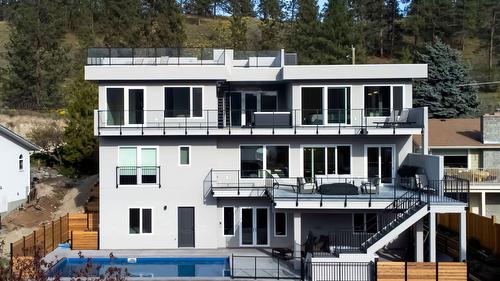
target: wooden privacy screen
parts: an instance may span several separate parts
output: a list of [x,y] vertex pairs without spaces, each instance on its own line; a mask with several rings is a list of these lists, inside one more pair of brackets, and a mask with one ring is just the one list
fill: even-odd
[[403,281],[407,280],[410,281],[414,280],[425,281],[435,281],[439,280],[444,281],[467,281],[467,264],[462,262],[441,262],[437,263],[427,262],[377,262],[376,269],[377,267],[377,281]]
[[98,239],[99,235],[98,231],[83,231],[75,230],[70,233],[72,233],[71,244],[71,249],[76,250],[94,250],[98,249],[99,240]]
[[[495,216],[492,216],[491,218],[468,212],[467,215],[467,238],[477,240],[481,245],[483,247],[489,250],[496,255],[500,255],[500,224],[497,224]],[[451,230],[459,233],[459,214],[438,214],[438,224]]]
[[11,257],[32,257],[35,255],[35,251],[39,251],[39,256],[45,256],[56,248],[59,244],[67,242],[70,240],[72,231],[85,231],[98,232],[99,218],[99,213],[89,213],[85,214],[68,214],[50,223],[44,225],[36,231],[11,244]]

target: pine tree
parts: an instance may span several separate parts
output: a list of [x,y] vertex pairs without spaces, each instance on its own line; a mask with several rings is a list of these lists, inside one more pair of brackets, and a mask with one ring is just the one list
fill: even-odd
[[141,11],[142,7],[142,0],[107,0],[105,1],[101,1],[102,9],[101,16],[98,18],[99,22],[99,32],[103,37],[103,42],[106,47],[135,47],[140,44]]
[[208,16],[213,14],[213,9],[214,1],[212,0],[190,0],[185,3],[184,9],[186,13],[196,15]]
[[318,41],[317,39],[320,32],[320,27],[317,4],[316,0],[297,0],[297,11],[296,20],[289,35],[289,44],[292,50],[296,51],[298,54],[299,63],[304,64],[320,63],[321,50],[318,49]]
[[261,0],[258,7],[259,15],[261,19],[260,28],[261,33],[261,37],[260,48],[263,50],[269,50],[276,49],[281,47],[280,42],[280,34],[282,26],[282,16],[283,18],[282,8],[283,8],[279,0]]
[[93,131],[94,126],[93,123],[94,109],[97,108],[97,86],[87,81],[83,80],[83,75],[82,75],[70,83],[66,90],[68,98],[66,107],[67,109],[66,113],[67,123],[64,134],[63,161],[66,167],[70,167],[66,172],[72,175],[88,174],[97,172],[97,152],[98,150],[97,141]]
[[422,53],[417,53],[417,63],[421,63],[428,64],[428,79],[424,81],[419,81],[415,82],[414,93],[414,105],[417,107],[429,107],[429,116],[440,118],[451,118],[468,115],[472,115],[476,114],[479,103],[477,97],[478,86],[468,85],[475,82],[470,77],[468,67],[462,63],[460,53],[456,50],[438,40],[433,44],[427,44]]
[[247,25],[244,16],[245,16],[243,3],[244,1],[234,0],[230,2],[230,7],[231,15],[230,22],[231,40],[233,48],[239,50],[245,50],[247,47],[247,42],[246,38],[247,30]]
[[182,47],[185,40],[185,35],[180,5],[174,0],[145,0],[145,24],[143,32],[147,45],[154,47]]
[[4,104],[13,108],[36,109],[55,108],[61,106],[61,97],[60,84],[67,75],[67,51],[60,45],[65,32],[63,18],[58,2],[49,0],[28,0],[12,4],[12,12],[9,17],[9,22],[11,30],[9,40],[7,44],[6,65],[2,70],[2,88]]
[[330,0],[323,10],[323,22],[321,26],[321,34],[320,38],[322,53],[322,63],[331,64],[340,64],[351,63],[351,46],[357,45],[356,44],[353,16],[348,12],[348,4],[346,0]]

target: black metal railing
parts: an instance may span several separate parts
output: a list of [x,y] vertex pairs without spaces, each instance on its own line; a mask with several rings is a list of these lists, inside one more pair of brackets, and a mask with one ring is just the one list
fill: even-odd
[[123,186],[151,185],[161,187],[161,171],[160,166],[116,166],[116,187]]
[[225,65],[225,49],[205,48],[89,48],[87,51],[87,65]]
[[231,254],[231,277],[234,278],[257,279],[282,279],[305,280],[304,274],[305,270],[304,269],[305,263],[303,258],[297,257],[286,257],[286,258],[278,256],[244,256]]
[[371,281],[376,280],[375,271],[375,262],[326,262],[308,261],[305,265],[305,280],[326,281]]
[[391,129],[395,135],[397,129],[404,128],[417,128],[422,129],[424,125],[422,108],[408,109],[408,116],[401,119],[396,114],[399,110],[392,110],[389,115],[371,116],[366,115],[366,109],[302,109],[267,111],[247,110],[233,110],[201,109],[191,110],[187,109],[177,110],[98,110],[96,120],[98,130],[109,128],[115,128],[119,130],[139,129],[143,135],[145,129],[161,129],[164,133],[168,130],[183,130],[186,134],[191,130],[202,131],[209,135],[211,130],[226,129],[230,130],[243,129],[249,130],[251,134],[256,129],[270,129],[273,134],[279,129],[291,129],[290,132],[296,134],[298,129],[311,131],[316,134],[324,132],[331,134],[336,133],[340,134],[347,129],[350,133],[361,134],[368,134],[370,129]]

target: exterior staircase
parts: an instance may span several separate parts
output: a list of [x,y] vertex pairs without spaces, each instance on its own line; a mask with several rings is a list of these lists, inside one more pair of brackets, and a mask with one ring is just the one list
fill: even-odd
[[[378,231],[375,233],[349,233],[339,236],[330,237],[331,245],[334,245],[334,252],[337,256],[343,253],[364,253],[373,254],[382,248],[382,247],[396,238],[407,229],[428,214],[427,203],[421,200],[421,194],[417,192],[409,191],[395,200],[380,213],[378,217]],[[366,224],[369,225],[374,222],[367,221]],[[377,216],[372,219],[377,220]]]

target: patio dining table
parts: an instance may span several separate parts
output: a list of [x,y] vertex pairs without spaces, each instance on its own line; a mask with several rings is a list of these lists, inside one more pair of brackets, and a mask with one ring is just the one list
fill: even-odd
[[358,191],[358,187],[352,184],[348,183],[331,183],[329,184],[323,184],[319,186],[319,193],[325,195],[358,195],[359,193]]

